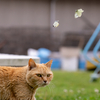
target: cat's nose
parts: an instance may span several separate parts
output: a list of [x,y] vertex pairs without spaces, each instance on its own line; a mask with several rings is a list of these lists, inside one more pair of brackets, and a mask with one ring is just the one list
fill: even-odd
[[44,83],[47,83],[46,79],[45,81],[44,79]]

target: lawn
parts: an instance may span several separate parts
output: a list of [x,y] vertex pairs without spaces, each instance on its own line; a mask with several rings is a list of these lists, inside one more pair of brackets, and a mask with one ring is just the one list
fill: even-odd
[[71,72],[61,71],[57,70],[59,71],[53,71],[54,75],[54,77],[52,81],[49,86],[43,87],[38,89],[36,95],[37,100],[100,100],[100,79],[99,79],[95,82],[90,82],[90,76],[92,72],[85,71]]

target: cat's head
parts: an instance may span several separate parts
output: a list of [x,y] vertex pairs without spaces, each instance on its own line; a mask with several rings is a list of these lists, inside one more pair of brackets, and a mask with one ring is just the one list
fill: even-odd
[[31,87],[35,88],[45,86],[49,84],[53,77],[53,72],[52,74],[51,68],[52,60],[51,60],[48,62],[44,64],[36,64],[33,59],[29,59],[27,71],[26,78],[27,82]]

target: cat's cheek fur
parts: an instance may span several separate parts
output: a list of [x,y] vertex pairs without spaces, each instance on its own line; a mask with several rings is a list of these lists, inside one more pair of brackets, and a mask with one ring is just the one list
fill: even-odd
[[33,76],[29,73],[27,73],[26,76],[26,80],[28,84],[32,87],[34,87],[36,85],[36,81]]
[[35,88],[41,86],[43,80],[39,77],[38,77],[34,74],[32,74],[36,72],[33,71],[33,73],[29,72],[26,74],[26,78],[27,82],[31,87]]
[[53,72],[52,74],[48,79],[50,82],[53,78]]

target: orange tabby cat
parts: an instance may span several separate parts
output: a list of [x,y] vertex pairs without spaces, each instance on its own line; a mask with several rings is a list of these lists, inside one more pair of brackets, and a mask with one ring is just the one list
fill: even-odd
[[36,64],[33,59],[29,59],[28,65],[24,67],[4,67],[6,66],[0,67],[0,100],[36,100],[35,97],[35,93],[37,88],[40,87],[45,86],[49,84],[53,77],[53,74],[50,68],[52,63],[52,60],[51,60],[45,64]]

